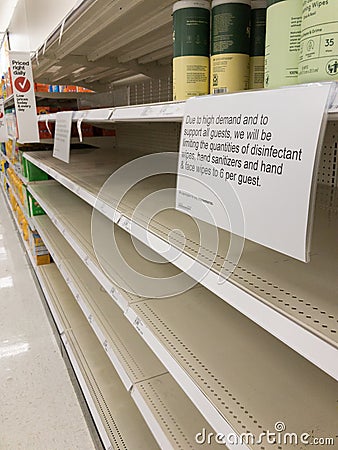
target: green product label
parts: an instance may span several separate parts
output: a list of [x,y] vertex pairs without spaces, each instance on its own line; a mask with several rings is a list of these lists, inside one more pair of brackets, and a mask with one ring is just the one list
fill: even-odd
[[185,56],[209,56],[210,48],[210,13],[207,9],[201,8],[185,8],[174,11],[173,18],[173,33],[174,53],[174,57]]
[[265,56],[265,47],[266,25],[266,8],[263,9],[253,9],[251,13],[251,33],[250,52],[250,56]]
[[265,52],[265,87],[274,88],[298,83],[298,70],[300,43],[302,16],[302,0],[290,0],[280,2],[267,9],[266,45]]
[[219,5],[213,8],[212,13],[211,51],[211,55],[231,53],[231,54],[238,53],[249,55],[250,49],[250,21],[251,9],[249,5],[233,3]]
[[303,0],[303,18],[301,38],[301,45],[299,61],[299,76],[301,82],[309,82],[329,80],[332,81],[338,79],[338,7],[337,0]]

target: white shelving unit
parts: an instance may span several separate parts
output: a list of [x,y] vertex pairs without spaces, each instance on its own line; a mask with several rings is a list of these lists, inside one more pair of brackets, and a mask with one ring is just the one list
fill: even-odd
[[[160,448],[173,449],[187,445],[191,448],[197,448],[194,440],[195,428],[212,430],[201,414],[194,406],[153,353],[145,344],[139,334],[124,316],[122,312],[106,293],[57,230],[46,215],[34,219],[41,235],[53,256],[54,263],[44,266],[36,266],[27,243],[22,239],[26,251],[30,258],[46,299],[100,435],[106,449],[131,448],[158,448],[146,427],[141,416],[145,419]],[[9,207],[8,197],[4,194]],[[19,227],[13,214],[18,230]],[[178,424],[177,417],[181,419]],[[140,412],[135,409],[135,404]]]
[[[58,231],[47,216],[36,217],[36,226],[53,256],[54,261],[82,311],[84,317],[94,332],[98,340],[118,374],[126,389],[131,395],[151,429],[159,444],[164,443],[162,448],[175,448],[175,443],[188,443],[190,447],[194,448],[194,431],[197,423],[202,428],[210,428],[202,416],[188,399],[153,353],[146,345],[138,334],[109,295],[105,293],[96,279],[89,273],[88,269]],[[185,417],[177,430],[174,418],[181,414]],[[166,397],[175,399],[171,409],[166,403]],[[161,415],[156,414],[155,409],[163,411]]]
[[[274,427],[271,420],[287,416],[290,428],[297,430],[304,429],[306,423],[321,423],[320,417],[316,415],[300,413],[300,408],[320,386],[331,391],[323,401],[322,408],[317,402],[317,411],[335,409],[334,393],[336,386],[335,381],[320,370],[263,330],[202,286],[197,286],[182,294],[166,299],[148,299],[132,298],[120,289],[119,293],[124,296],[128,306],[124,311],[126,317],[215,430],[221,433],[241,433],[245,429],[257,434],[260,430]],[[90,246],[90,231],[91,209],[85,202],[58,184],[47,184],[29,188],[45,209],[49,217],[36,218],[36,226],[46,242],[51,242],[52,221],[82,260],[84,254],[91,255],[84,261],[89,267],[89,261],[94,261],[95,253]],[[170,264],[150,264],[146,267],[142,259],[138,258],[129,236],[125,231],[117,228],[118,241],[129,262],[152,276],[164,277],[177,271]],[[276,378],[283,385],[288,382],[288,387],[279,392],[274,391]],[[325,419],[321,433],[328,433],[332,426]],[[231,361],[234,367],[224,371],[224,360]],[[116,301],[115,294],[110,292],[112,298]],[[73,266],[71,261],[66,266]]]
[[[316,256],[306,265],[256,244],[247,242],[239,264],[230,279],[220,284],[221,270],[229,243],[229,233],[218,230],[219,242],[217,254],[211,264],[208,249],[201,248],[199,231],[191,218],[173,209],[151,218],[151,211],[144,210],[134,213],[138,202],[156,190],[175,187],[175,177],[157,177],[155,185],[151,179],[138,183],[137,188],[131,189],[120,204],[114,194],[119,189],[111,182],[100,192],[102,186],[108,176],[136,155],[130,150],[113,151],[103,147],[98,153],[94,151],[85,155],[73,154],[71,163],[67,165],[53,158],[49,152],[30,153],[27,158],[73,192],[126,231],[160,254],[165,244],[170,247],[166,254],[168,259],[176,256],[172,263],[198,281],[204,273],[201,284],[332,376],[338,380],[338,369],[336,364],[337,346],[337,323],[338,311],[335,301],[335,268],[336,252],[331,243],[334,238],[337,221],[330,213],[327,203],[327,187],[319,188],[313,242],[313,252]],[[51,207],[59,197],[67,194],[62,188],[54,186],[55,191],[49,198],[49,203],[40,194],[39,189],[34,189],[34,195],[52,217]],[[181,253],[176,250],[183,245],[180,236],[172,233],[178,223],[188,242]],[[212,236],[212,226],[197,222],[204,235]],[[86,249],[82,251],[82,259],[88,257],[91,237],[88,233]],[[318,271],[326,267],[319,283],[316,277]],[[159,205],[168,203],[167,198],[157,198]],[[321,231],[324,222],[327,232],[323,235]],[[172,198],[170,203],[174,205],[176,199]],[[297,283],[297,278],[302,279],[303,283]],[[64,223],[61,229],[68,229]],[[102,279],[95,268],[94,272]],[[92,170],[95,165],[99,170]],[[278,271],[273,268],[278,264]],[[206,265],[212,269],[207,271]],[[106,283],[107,290],[111,286]]]
[[[201,448],[194,437],[203,430],[224,435],[249,433],[257,437],[266,430],[275,431],[276,422],[285,422],[286,432],[338,438],[336,430],[338,361],[337,249],[335,245],[338,220],[337,154],[338,91],[328,113],[328,125],[320,164],[310,264],[305,264],[247,240],[240,261],[227,280],[223,271],[230,240],[230,234],[219,229],[216,249],[212,245],[215,228],[175,210],[176,167],[163,167],[164,175],[147,178],[134,185],[135,173],[125,174],[125,178],[109,177],[127,163],[147,154],[168,152],[177,153],[186,102],[167,102],[172,96],[172,7],[175,1],[137,0],[132,2],[103,0],[99,2],[82,1],[38,50],[32,60],[35,81],[50,84],[79,84],[113,95],[122,93],[134,105],[75,111],[72,119],[116,130],[116,148],[107,140],[96,140],[96,148],[72,150],[70,165],[53,158],[51,150],[25,153],[26,159],[49,174],[55,181],[29,185],[28,189],[46,212],[46,216],[35,217],[33,221],[55,261],[49,268],[37,268],[50,307],[106,448],[147,448],[178,449]],[[113,231],[121,253],[134,272],[161,281],[180,275],[180,282],[150,284],[152,291],[144,296],[142,281],[122,269],[107,230]],[[229,450],[290,450],[302,446],[240,443],[235,441],[226,443]],[[39,122],[56,120],[56,113],[37,117]],[[98,223],[103,229],[92,238],[92,226]],[[121,199],[118,193],[128,184],[133,185]],[[154,215],[153,211],[169,204],[173,206]],[[156,193],[152,204],[142,201]],[[224,448],[213,440],[210,448]],[[5,105],[13,105],[13,99],[8,98]],[[151,258],[146,260],[138,250]]]
[[[182,122],[184,115],[185,101],[171,101],[169,102],[163,102],[138,105],[134,105],[111,108],[105,108],[79,111],[75,111],[73,117],[73,121],[82,120],[92,123],[99,122],[111,123],[126,122],[162,122],[166,121],[173,122]],[[337,121],[338,97],[333,103],[328,111],[328,121]],[[38,121],[56,121],[56,114],[46,114],[38,116]]]

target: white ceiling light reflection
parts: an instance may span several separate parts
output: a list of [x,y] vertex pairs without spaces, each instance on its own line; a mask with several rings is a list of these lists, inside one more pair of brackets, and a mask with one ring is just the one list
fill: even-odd
[[10,276],[6,277],[4,277],[0,278],[0,289],[8,288],[13,287],[13,278]]
[[7,255],[7,251],[5,247],[0,247],[0,261],[4,261],[8,259]]
[[27,343],[18,343],[20,344],[15,344],[4,346],[0,346],[0,359],[10,357],[16,356],[26,352],[29,350],[29,344]]

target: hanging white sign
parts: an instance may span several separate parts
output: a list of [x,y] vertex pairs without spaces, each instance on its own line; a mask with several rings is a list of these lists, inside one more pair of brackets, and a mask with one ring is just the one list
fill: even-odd
[[283,89],[247,92],[217,96],[196,97],[187,101],[181,136],[178,173],[176,207],[183,212],[253,241],[303,261],[308,261],[313,211],[313,198],[315,193],[316,167],[318,160],[321,134],[332,84],[325,83],[320,85],[300,86]]
[[58,112],[56,115],[56,120],[54,141],[53,156],[69,164],[70,158],[70,147],[71,131],[72,125],[73,111],[65,111],[63,112]]
[[0,100],[0,142],[6,142],[8,138],[6,122],[5,117],[4,105],[4,101],[1,97]]
[[18,130],[18,141],[22,143],[39,142],[39,135],[36,110],[36,106],[34,85],[33,76],[29,52],[23,52],[9,51],[12,80],[16,115]]

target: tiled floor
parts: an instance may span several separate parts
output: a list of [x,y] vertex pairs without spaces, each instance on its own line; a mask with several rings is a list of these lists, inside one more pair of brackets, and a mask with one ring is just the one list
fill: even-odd
[[2,193],[0,193],[0,450],[73,450],[77,449],[86,450],[95,448],[84,417],[45,311],[41,302],[40,296],[4,201]]

